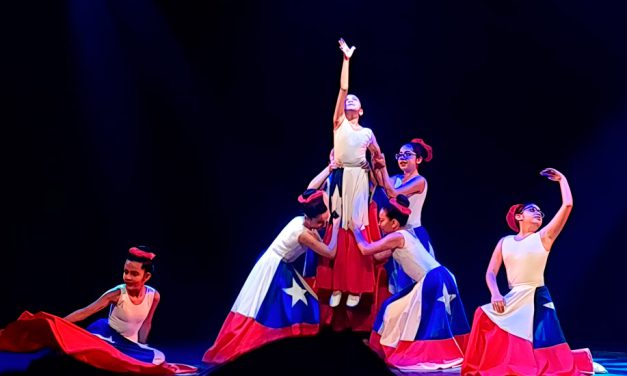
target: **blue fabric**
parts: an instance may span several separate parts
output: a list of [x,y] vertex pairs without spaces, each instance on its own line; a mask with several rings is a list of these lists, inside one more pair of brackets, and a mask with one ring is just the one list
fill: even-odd
[[86,330],[103,338],[121,352],[135,359],[148,363],[152,363],[155,355],[153,350],[140,347],[138,344],[122,336],[115,330],[109,326],[107,319],[99,319],[86,328]]
[[266,294],[255,319],[264,326],[272,328],[281,328],[301,323],[318,324],[320,320],[318,300],[307,290],[304,294],[307,304],[300,300],[296,301],[292,306],[292,297],[284,290],[292,288],[295,283],[300,289],[306,290],[296,271],[293,266],[285,262],[281,261],[279,264]]
[[541,348],[548,347],[567,342],[566,341],[558,320],[548,288],[545,285],[536,289],[534,299],[533,348]]

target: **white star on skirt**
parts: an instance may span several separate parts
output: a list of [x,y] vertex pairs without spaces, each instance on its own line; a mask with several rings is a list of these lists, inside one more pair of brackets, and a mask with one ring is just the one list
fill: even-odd
[[308,305],[307,300],[305,296],[307,290],[300,287],[294,279],[292,279],[292,286],[289,288],[283,288],[282,290],[287,294],[291,296],[292,300],[292,308],[299,300],[304,302],[305,305]]
[[445,305],[446,312],[450,315],[451,315],[450,303],[455,297],[456,299],[456,294],[449,294],[447,288],[445,284],[443,284],[443,296],[437,299],[440,301],[444,303]]

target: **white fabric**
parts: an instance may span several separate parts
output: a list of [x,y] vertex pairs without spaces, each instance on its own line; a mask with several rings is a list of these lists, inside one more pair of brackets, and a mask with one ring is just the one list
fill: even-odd
[[341,197],[338,187],[335,188],[331,195],[332,208],[340,215],[342,228],[348,229],[348,220],[351,219],[353,223],[359,226],[367,226],[369,223],[368,213],[369,181],[368,171],[360,167],[344,167],[343,172],[342,188]]
[[394,250],[392,255],[395,261],[399,263],[404,272],[415,281],[419,281],[431,270],[441,265],[436,261],[424,247],[420,241],[413,234],[406,230],[399,230],[398,232],[403,235],[404,241],[404,246]]
[[357,131],[345,117],[340,126],[334,130],[334,158],[337,163],[344,167],[360,167],[362,163],[366,161],[366,150],[373,140],[373,132],[368,128],[361,127]]
[[539,233],[534,233],[521,240],[516,240],[514,235],[505,237],[502,243],[502,254],[508,281],[511,290],[504,296],[505,308],[504,313],[498,313],[494,311],[491,304],[487,304],[481,307],[488,317],[500,328],[514,335],[529,341],[533,341],[533,328],[534,300],[536,288],[544,285],[544,272],[549,253],[544,247]]
[[549,252],[545,249],[540,238],[540,234],[536,232],[528,236],[521,240],[515,240],[515,236],[509,236],[505,237],[502,243],[502,254],[508,281],[510,288],[520,284],[531,284],[537,286],[544,286],[544,272],[548,257]]
[[[295,218],[287,224],[270,246],[259,259],[248,276],[231,310],[247,317],[255,318],[267,293],[276,271],[281,261],[292,262],[307,250],[298,242],[298,238],[301,233],[306,230],[303,215]],[[310,289],[307,283],[298,275],[309,294],[315,295]]]
[[109,326],[126,338],[134,342],[138,343],[138,333],[148,314],[153,303],[155,291],[152,287],[145,285],[145,296],[140,304],[134,304],[130,299],[127,292],[125,284],[120,284],[107,292],[120,290],[120,296],[116,305],[111,308],[108,320]]
[[[415,193],[409,196],[408,197],[410,203],[409,208],[412,210],[407,223],[407,226],[412,228],[421,226],[421,213],[426,197],[428,185],[425,179],[425,186],[423,192],[419,193]],[[394,183],[394,188],[397,189],[403,185],[402,179],[402,175],[396,175],[393,177]]]
[[267,251],[274,252],[287,262],[292,262],[295,260],[306,251],[306,247],[302,246],[298,241],[299,236],[306,230],[304,223],[304,216],[297,216],[290,221],[282,230],[268,248]]
[[511,334],[531,342],[533,339],[533,328],[534,300],[536,285],[524,285],[520,284],[511,289],[509,293],[504,296],[505,305],[505,309],[503,313],[497,313],[493,308],[491,304],[486,304],[481,307],[486,314],[498,327]]
[[413,341],[416,335],[421,321],[422,289],[424,278],[421,278],[414,286],[410,293],[389,304],[386,308],[383,320],[384,322],[379,331],[380,337],[380,343],[385,346],[393,347],[397,347],[399,341]]

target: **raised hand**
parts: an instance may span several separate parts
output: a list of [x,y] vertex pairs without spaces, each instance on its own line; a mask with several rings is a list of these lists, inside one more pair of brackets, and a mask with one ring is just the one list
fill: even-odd
[[555,169],[551,168],[544,168],[539,174],[546,177],[550,180],[555,181],[560,181],[564,176],[563,174]]
[[350,47],[350,49],[342,37],[338,42],[339,42],[339,46],[342,51],[344,54],[345,59],[350,59],[353,53],[356,48],[355,46]]

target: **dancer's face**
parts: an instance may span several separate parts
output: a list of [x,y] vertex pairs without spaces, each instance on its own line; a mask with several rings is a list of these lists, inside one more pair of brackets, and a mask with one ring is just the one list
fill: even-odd
[[310,223],[310,228],[316,230],[318,230],[324,228],[327,224],[329,220],[330,216],[330,215],[328,208],[325,212],[313,218],[311,218]]
[[405,173],[411,173],[418,168],[417,167],[419,160],[416,154],[413,150],[411,146],[405,145],[400,148],[399,153],[397,153],[395,157],[396,157],[399,168]]
[[387,212],[384,208],[379,211],[379,228],[386,234],[396,231],[396,230],[399,226],[398,225],[398,221],[389,218]]
[[537,227],[538,228],[542,225],[543,221],[544,214],[537,205],[533,204],[529,204],[524,207],[521,213],[516,215],[516,219],[527,223]]
[[361,105],[360,101],[358,97],[352,94],[348,94],[345,100],[345,111],[349,111],[350,110],[354,111],[358,111],[361,109]]
[[145,271],[142,267],[142,262],[126,260],[124,267],[123,279],[127,287],[134,288],[138,288],[143,286],[151,277],[151,273]]

